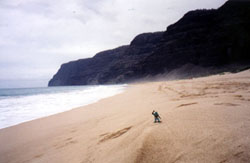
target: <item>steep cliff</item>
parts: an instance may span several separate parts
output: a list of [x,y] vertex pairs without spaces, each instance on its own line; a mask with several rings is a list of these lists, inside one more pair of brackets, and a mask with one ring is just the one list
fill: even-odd
[[[135,37],[129,45],[119,47],[115,49],[98,53],[92,58],[78,60],[63,64],[59,70],[49,82],[49,86],[72,85],[103,84],[120,83],[128,82],[148,77],[153,77],[160,74],[170,74],[175,71],[178,75],[178,72],[189,74],[182,77],[203,75],[225,71],[235,71],[243,66],[250,65],[250,0],[230,0],[220,8],[215,10],[198,10],[189,12],[175,24],[169,26],[165,32],[147,33],[141,34]],[[191,70],[195,67],[195,71]]]

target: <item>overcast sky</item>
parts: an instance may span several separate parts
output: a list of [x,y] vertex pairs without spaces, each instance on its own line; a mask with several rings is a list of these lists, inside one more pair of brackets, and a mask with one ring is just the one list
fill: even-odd
[[132,39],[138,34],[146,32],[164,31],[168,25],[174,23],[190,10],[208,8],[217,8],[227,1],[225,0],[131,0],[0,0],[0,87],[23,87],[46,86],[49,80],[57,71],[62,63],[83,58],[91,57],[100,51],[114,48],[121,45],[129,44]]

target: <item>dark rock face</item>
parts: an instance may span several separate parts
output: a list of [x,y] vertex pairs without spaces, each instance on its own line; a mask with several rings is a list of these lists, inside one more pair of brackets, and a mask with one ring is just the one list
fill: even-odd
[[155,53],[142,62],[144,64],[143,68],[145,72],[150,74],[161,73],[175,69],[189,63],[203,67],[221,67],[228,64],[237,63],[242,63],[244,62],[249,63],[250,55],[250,2],[242,2],[230,1],[217,10],[200,10],[189,12],[179,21],[176,24],[169,26],[163,36],[162,43]]
[[[199,73],[199,69],[195,68],[194,72],[187,76],[196,76],[210,74],[203,69],[208,69],[211,73],[217,73],[223,71],[234,71],[243,65],[246,66],[250,65],[250,0],[231,0],[217,10],[198,10],[189,12],[175,24],[169,26],[165,32],[147,33],[136,36],[130,45],[124,46],[98,53],[92,58],[78,60],[63,64],[59,70],[49,82],[49,86],[72,85],[103,84],[120,83],[129,82],[150,76],[154,76],[159,74],[170,73],[177,69],[182,69],[182,74],[184,65],[189,65],[187,71],[188,72],[191,64],[195,67],[202,67],[200,71],[207,73]],[[228,66],[233,64],[235,66]]]
[[131,43],[130,45],[126,46],[119,47],[115,49],[104,51],[97,54],[92,58],[77,60],[79,61],[73,61],[62,65],[60,69],[49,83],[49,86],[68,85],[78,85],[99,84],[103,84],[120,83],[128,81],[137,79],[138,77],[133,70],[136,69],[135,65],[137,65],[141,60],[145,60],[147,56],[150,56],[160,40],[162,38],[163,32],[157,32],[155,33],[150,33],[138,35]]

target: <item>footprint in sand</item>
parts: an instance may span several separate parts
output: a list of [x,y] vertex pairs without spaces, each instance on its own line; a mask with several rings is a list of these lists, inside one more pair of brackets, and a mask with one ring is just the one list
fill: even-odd
[[77,131],[78,130],[74,129],[69,132],[73,133]]
[[39,158],[43,156],[45,154],[39,154],[37,155],[36,155],[32,158]]
[[229,106],[239,106],[239,104],[227,103],[214,103],[214,105],[218,105]]
[[74,138],[71,137],[64,140],[64,141],[54,145],[55,148],[57,149],[62,148],[68,145],[77,143],[78,142],[72,139]]
[[195,103],[190,103],[182,104],[178,106],[177,107],[177,108],[186,106],[198,104],[197,102],[193,102]]
[[98,142],[101,143],[111,139],[114,139],[124,134],[132,128],[134,126],[130,126],[130,127],[125,128],[112,133],[106,133],[99,135],[102,137],[104,137]]
[[236,157],[238,157],[244,153],[244,151],[241,151],[236,153],[233,155]]
[[219,162],[220,163],[224,163],[228,161],[228,159],[225,159]]

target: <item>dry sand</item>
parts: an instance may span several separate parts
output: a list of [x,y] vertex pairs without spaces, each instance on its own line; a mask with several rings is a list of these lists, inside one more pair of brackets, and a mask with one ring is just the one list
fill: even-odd
[[[104,99],[96,103],[52,116],[36,120],[12,127],[0,130],[0,163],[43,163],[47,162],[56,163],[86,163],[90,162],[107,163],[129,163],[138,162],[147,163],[200,162],[216,162],[220,163],[229,162],[250,162],[250,70],[235,74],[218,75],[195,79],[165,82],[155,82],[130,85],[128,89],[123,93],[110,98]],[[153,109],[158,111],[162,118],[163,123],[153,123],[153,117],[151,113]]]

